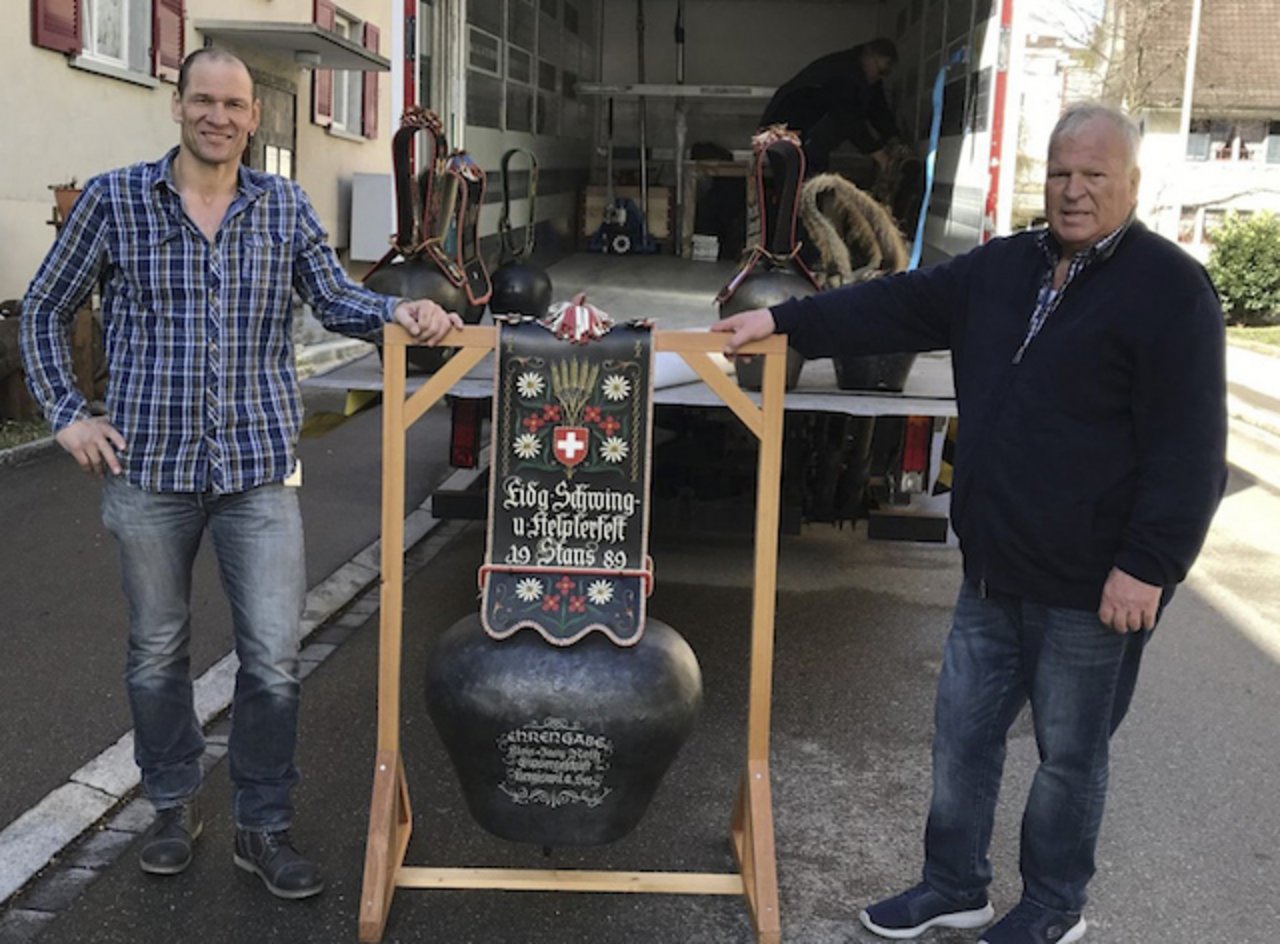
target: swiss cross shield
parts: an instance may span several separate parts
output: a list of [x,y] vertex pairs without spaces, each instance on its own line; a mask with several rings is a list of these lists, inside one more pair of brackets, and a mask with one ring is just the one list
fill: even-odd
[[571,468],[583,461],[589,449],[589,432],[586,427],[578,426],[556,426],[553,431],[553,451],[557,460],[567,467]]

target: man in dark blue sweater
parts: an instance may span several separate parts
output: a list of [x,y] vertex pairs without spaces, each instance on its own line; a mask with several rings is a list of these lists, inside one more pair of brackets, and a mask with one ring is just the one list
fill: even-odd
[[936,701],[932,799],[925,834],[922,883],[860,912],[861,923],[884,938],[912,938],[933,926],[977,928],[991,921],[989,845],[1008,729],[1024,705],[1030,703],[1041,761],[1025,808],[1021,842],[1022,900],[983,935],[980,944],[1068,944],[1085,936],[1084,908],[1106,793],[1109,739],[1127,711],[1143,650],[1160,612],[1193,564],[1225,485],[1224,321],[1217,297],[1204,270],[1185,253],[1135,220],[1139,131],[1126,116],[1102,105],[1068,107],[1051,136],[1045,194],[1049,229],[997,240],[945,264],[734,315],[713,327],[730,334],[725,353],[777,331],[806,357],[950,349],[960,420],[952,517],[964,558],[964,578],[948,638]]
[[810,63],[774,93],[761,118],[761,127],[782,123],[800,136],[805,154],[807,172],[811,175],[826,171],[832,150],[847,141],[885,167],[889,160],[885,146],[898,137],[895,121],[884,92],[883,81],[889,76],[898,58],[896,47],[887,38],[878,38],[858,46],[826,55]]

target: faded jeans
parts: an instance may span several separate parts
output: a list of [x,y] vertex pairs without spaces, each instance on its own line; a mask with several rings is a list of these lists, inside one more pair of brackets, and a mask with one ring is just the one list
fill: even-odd
[[1024,897],[1051,910],[1078,913],[1085,907],[1087,885],[1095,870],[1095,853],[1108,783],[1109,740],[1129,708],[1148,631],[1120,635],[1101,623],[1095,612],[1043,606],[995,592],[984,598],[968,580],[961,589],[947,643],[937,693],[933,755],[933,795],[926,831],[924,881],[944,896],[976,906],[983,904],[992,873],[988,850],[1006,751],[1007,732],[1025,704],[1030,703],[1040,761],[1023,812],[1020,855]]
[[109,477],[103,489],[103,522],[116,538],[120,547],[123,589],[129,606],[129,635],[126,681],[135,730],[135,759],[141,770],[143,789],[158,811],[180,805],[198,791],[204,740],[194,708],[189,656],[191,575],[203,532],[209,532],[232,615],[235,645],[240,664],[236,679],[229,750],[236,827],[271,831],[289,828],[292,818],[290,791],[299,778],[294,762],[300,684],[296,670],[305,581],[302,526],[296,491],[274,483],[236,494],[152,493]]

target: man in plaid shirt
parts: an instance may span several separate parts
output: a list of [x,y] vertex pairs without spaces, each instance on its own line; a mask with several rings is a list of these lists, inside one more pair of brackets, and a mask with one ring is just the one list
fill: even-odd
[[[291,334],[293,290],[309,303],[327,329],[372,339],[392,320],[428,344],[436,344],[462,320],[433,303],[380,296],[353,283],[342,270],[304,193],[292,182],[241,166],[241,157],[261,117],[251,75],[239,57],[206,47],[185,59],[171,106],[181,143],[159,160],[109,172],[90,180],[23,300],[22,349],[28,382],[61,444],[85,470],[103,478],[103,520],[120,545],[123,582],[130,613],[127,684],[135,728],[135,756],[158,817],[141,844],[140,865],[149,874],[172,875],[187,868],[203,821],[196,802],[204,740],[193,706],[188,654],[190,575],[203,531],[210,534],[234,617],[238,669],[229,752],[236,834],[234,861],[282,898],[306,898],[325,888],[319,868],[295,850],[289,838],[299,691],[296,663],[305,583],[302,528],[296,492],[284,484],[297,464],[294,452],[302,415]],[[67,342],[67,326],[96,283],[100,285],[109,376],[105,416],[94,416],[74,383]]]

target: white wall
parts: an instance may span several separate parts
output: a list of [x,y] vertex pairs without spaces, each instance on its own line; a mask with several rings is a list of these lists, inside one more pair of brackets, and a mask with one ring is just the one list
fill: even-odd
[[55,230],[48,224],[54,199],[47,186],[75,178],[80,185],[89,177],[109,168],[153,158],[178,137],[167,107],[172,85],[151,88],[71,68],[64,55],[32,46],[30,39],[30,4],[24,4],[24,15],[0,33],[0,60],[6,63],[6,76],[0,94],[7,120],[0,140],[0,248],[0,298],[19,298],[54,240]]

